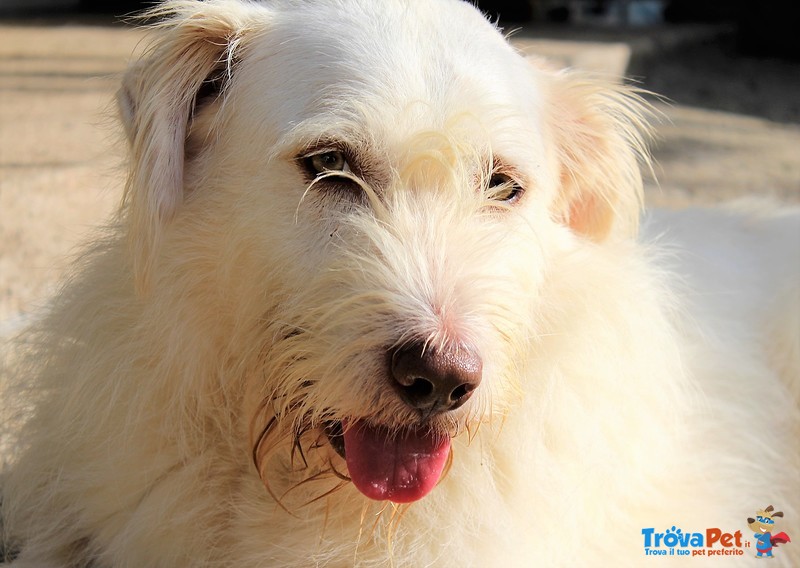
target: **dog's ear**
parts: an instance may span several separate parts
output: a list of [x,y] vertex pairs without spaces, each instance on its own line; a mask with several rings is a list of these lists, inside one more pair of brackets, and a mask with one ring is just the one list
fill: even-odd
[[160,5],[145,14],[145,18],[154,18],[159,21],[153,26],[157,39],[142,59],[127,71],[117,95],[117,102],[130,150],[130,169],[124,197],[122,213],[129,229],[134,275],[140,293],[148,288],[152,265],[164,228],[176,214],[184,199],[184,175],[185,145],[189,123],[199,99],[218,96],[231,76],[236,49],[244,39],[254,7],[243,3],[220,0],[173,0]]
[[555,201],[555,215],[578,233],[598,242],[617,236],[632,236],[636,234],[643,200],[643,184],[640,165],[650,165],[645,139],[649,134],[648,118],[652,115],[651,108],[635,90],[620,84],[599,80],[571,71],[557,72],[544,72],[548,80],[547,102],[545,107],[547,127],[555,142],[560,190]]

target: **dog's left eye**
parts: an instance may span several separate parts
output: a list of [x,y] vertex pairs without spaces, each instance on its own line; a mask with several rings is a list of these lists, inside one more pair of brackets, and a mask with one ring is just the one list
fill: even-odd
[[303,164],[308,173],[313,177],[328,173],[347,172],[351,171],[350,166],[343,152],[336,150],[306,156],[303,160]]
[[490,199],[497,201],[501,201],[509,204],[513,204],[520,199],[525,190],[509,175],[501,173],[495,173],[490,177],[488,190]]

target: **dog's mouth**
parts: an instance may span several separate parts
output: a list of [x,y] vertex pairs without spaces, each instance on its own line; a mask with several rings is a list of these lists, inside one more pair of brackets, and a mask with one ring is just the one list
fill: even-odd
[[357,489],[367,497],[376,500],[386,500],[398,503],[410,503],[425,497],[437,484],[446,466],[450,452],[450,436],[424,427],[410,427],[399,430],[373,425],[363,420],[333,421],[326,423],[324,430],[331,445],[337,453],[345,459],[351,480]]

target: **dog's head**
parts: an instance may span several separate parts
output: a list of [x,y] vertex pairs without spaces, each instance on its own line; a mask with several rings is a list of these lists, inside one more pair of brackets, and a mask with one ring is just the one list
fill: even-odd
[[402,502],[419,499],[435,485],[450,454],[451,437],[503,417],[519,398],[531,343],[540,333],[541,288],[554,255],[587,240],[597,246],[635,234],[641,195],[641,111],[636,97],[621,87],[594,82],[574,73],[551,71],[517,54],[494,26],[466,2],[347,1],[242,3],[231,0],[174,1],[156,9],[158,38],[149,54],[127,74],[118,98],[133,160],[122,214],[130,235],[132,270],[142,296],[165,294],[208,316],[196,318],[219,336],[217,359],[242,376],[243,407],[251,418],[253,456],[262,478],[282,477],[270,469],[287,467],[277,453],[293,451],[313,470],[323,463],[344,474],[341,455],[356,486],[370,497]]
[[757,511],[756,518],[747,518],[748,527],[753,532],[757,534],[762,533],[770,533],[774,530],[775,518],[783,517],[783,512],[779,511],[774,511],[774,506],[770,505],[765,509]]

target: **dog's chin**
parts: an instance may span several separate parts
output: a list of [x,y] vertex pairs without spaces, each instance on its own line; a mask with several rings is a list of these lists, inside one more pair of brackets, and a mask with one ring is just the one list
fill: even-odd
[[357,489],[368,498],[382,501],[386,500],[398,503],[409,503],[421,499],[430,493],[443,475],[450,453],[450,435],[430,426],[387,427],[382,425],[375,425],[366,420],[351,419],[340,421],[328,421],[324,426],[324,431],[331,446],[346,462],[350,478]]

